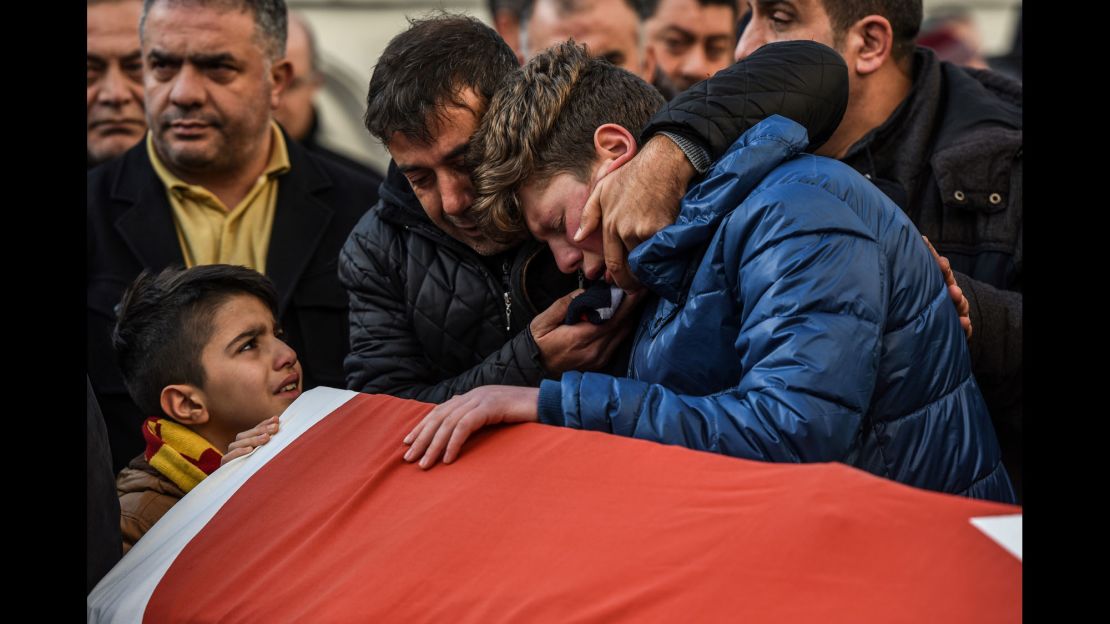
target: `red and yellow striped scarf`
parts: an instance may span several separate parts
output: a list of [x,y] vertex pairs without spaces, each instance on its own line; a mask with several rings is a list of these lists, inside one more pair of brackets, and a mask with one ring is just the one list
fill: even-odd
[[206,440],[186,427],[166,418],[148,417],[143,424],[143,434],[148,444],[144,455],[149,464],[187,493],[208,475],[219,468],[222,454]]

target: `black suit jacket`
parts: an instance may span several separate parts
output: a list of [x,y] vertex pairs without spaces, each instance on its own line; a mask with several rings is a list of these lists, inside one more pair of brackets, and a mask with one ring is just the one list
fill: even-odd
[[[347,295],[337,279],[337,253],[362,214],[377,201],[377,188],[370,177],[312,154],[286,137],[291,170],[280,178],[274,221],[265,270],[278,292],[280,321],[303,366],[305,389],[318,385],[346,387],[342,364],[348,349]],[[116,319],[114,310],[126,288],[143,269],[158,270],[184,264],[166,191],[149,160],[144,140],[121,156],[87,173],[87,364],[89,376],[104,415],[112,447],[113,469],[118,471],[145,446],[139,428],[144,417],[128,396],[109,339]]]

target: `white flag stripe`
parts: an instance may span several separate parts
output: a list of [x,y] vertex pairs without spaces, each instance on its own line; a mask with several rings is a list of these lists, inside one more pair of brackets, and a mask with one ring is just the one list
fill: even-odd
[[319,387],[302,394],[281,416],[279,434],[247,456],[233,460],[202,481],[156,523],[97,585],[87,598],[87,622],[141,622],[149,599],[165,573],[183,549],[243,484],[264,465],[311,427],[354,397],[358,393],[333,388]]
[[1017,558],[1022,561],[1022,522],[1023,514],[1013,514],[970,518],[970,522],[980,530]]

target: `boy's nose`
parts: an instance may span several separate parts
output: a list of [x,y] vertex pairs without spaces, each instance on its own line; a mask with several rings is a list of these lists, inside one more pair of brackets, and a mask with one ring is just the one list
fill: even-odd
[[275,370],[280,370],[284,368],[291,368],[296,364],[298,359],[295,351],[289,345],[282,341],[278,341],[279,343],[275,361]]

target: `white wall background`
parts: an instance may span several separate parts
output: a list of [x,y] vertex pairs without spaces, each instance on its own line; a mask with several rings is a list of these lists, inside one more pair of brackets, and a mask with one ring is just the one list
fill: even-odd
[[988,56],[998,56],[1008,52],[1012,44],[1019,12],[1022,5],[1022,0],[923,0],[924,15],[928,18],[932,10],[950,6],[964,6],[970,8],[983,38],[983,55]]
[[470,14],[490,24],[489,13],[483,0],[457,0],[451,1],[421,0],[290,0],[287,5],[304,16],[314,30],[322,70],[326,77],[326,85],[317,98],[321,119],[321,142],[338,151],[376,167],[383,175],[389,160],[388,154],[378,141],[369,135],[362,122],[368,84],[376,60],[391,38],[407,28],[406,16],[416,16],[439,9]]

